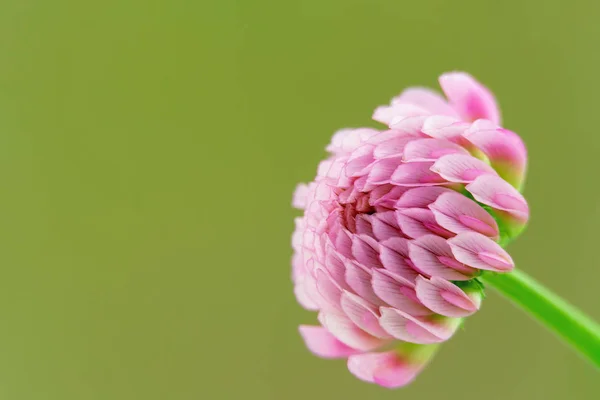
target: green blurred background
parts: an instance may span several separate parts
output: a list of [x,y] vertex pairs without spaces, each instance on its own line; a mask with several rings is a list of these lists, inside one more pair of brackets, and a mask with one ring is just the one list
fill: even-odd
[[0,398],[13,400],[362,399],[599,399],[599,374],[533,321],[492,292],[480,313],[469,319],[466,329],[445,345],[435,361],[412,386],[395,392],[356,381],[346,370],[343,361],[323,361],[308,354],[298,337],[297,324],[314,322],[314,316],[296,305],[289,279],[290,239],[295,214],[289,205],[296,182],[311,180],[331,134],[340,127],[370,124],[370,111],[409,85],[435,86],[438,74],[455,69],[469,71],[492,88],[501,102],[506,126],[522,134],[530,149],[530,169],[526,193],[532,208],[531,226],[510,250],[519,265],[600,320],[598,243],[600,218],[598,175],[600,64],[598,48],[600,5],[596,0],[468,0],[293,0],[149,0],[129,1],[5,0],[0,3],[0,221],[2,273],[0,283]]

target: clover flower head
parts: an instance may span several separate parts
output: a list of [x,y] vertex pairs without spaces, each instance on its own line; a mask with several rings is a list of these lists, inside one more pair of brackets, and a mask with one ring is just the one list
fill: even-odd
[[439,82],[447,99],[425,88],[408,88],[387,105],[376,108],[372,118],[388,127],[380,130],[368,128],[346,129],[335,133],[326,149],[330,156],[321,162],[313,183],[298,185],[293,200],[294,206],[304,211],[297,220],[292,242],[294,253],[292,261],[294,289],[298,301],[305,309],[318,311],[319,326],[300,326],[300,332],[309,350],[322,358],[347,358],[349,371],[360,379],[387,387],[399,387],[410,383],[430,360],[439,344],[451,338],[465,318],[479,310],[483,297],[483,287],[477,278],[483,271],[510,272],[515,264],[502,246],[521,232],[529,217],[528,203],[520,193],[526,169],[527,157],[525,146],[517,134],[500,126],[500,113],[492,93],[467,73],[454,72],[441,75]]

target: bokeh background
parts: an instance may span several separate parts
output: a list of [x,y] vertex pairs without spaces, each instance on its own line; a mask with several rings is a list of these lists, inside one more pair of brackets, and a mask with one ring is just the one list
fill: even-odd
[[530,149],[530,170],[526,192],[533,213],[529,229],[509,250],[520,266],[600,320],[598,241],[600,218],[598,171],[600,66],[600,3],[594,0],[453,0],[199,0],[78,1],[8,0],[0,2],[0,300],[0,398],[13,400],[364,399],[545,399],[599,399],[599,373],[496,293],[490,293],[481,312],[469,319],[466,329],[445,345],[433,363],[412,386],[395,392],[356,381],[346,370],[343,361],[324,361],[311,356],[303,346],[295,328],[316,318],[296,305],[289,278],[290,238],[296,213],[289,205],[296,182],[311,180],[331,134],[340,127],[370,125],[371,110],[409,85],[436,86],[436,76],[447,70],[467,70],[493,89],[501,103],[506,126],[522,134]]

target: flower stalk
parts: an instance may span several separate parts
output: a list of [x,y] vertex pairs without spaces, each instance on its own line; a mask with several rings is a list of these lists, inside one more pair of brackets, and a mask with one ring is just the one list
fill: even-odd
[[548,329],[556,334],[600,369],[600,325],[577,308],[567,302],[547,288],[522,271],[517,269],[507,274],[500,274],[492,272],[484,272],[480,278],[486,285],[492,287],[509,299],[516,305],[531,315]]

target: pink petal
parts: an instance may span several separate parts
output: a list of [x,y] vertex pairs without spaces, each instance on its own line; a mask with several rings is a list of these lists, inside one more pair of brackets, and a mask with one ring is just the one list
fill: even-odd
[[292,204],[295,208],[303,210],[306,207],[307,203],[307,197],[309,193],[309,189],[308,185],[304,184],[299,184],[296,188],[295,192],[294,192]]
[[465,187],[473,196],[477,201],[498,210],[504,211],[519,223],[523,224],[527,222],[529,215],[529,208],[525,199],[515,188],[501,178],[496,176],[488,175],[482,175]]
[[418,208],[410,208],[396,211],[396,217],[402,232],[407,236],[411,238],[417,238],[425,235],[434,234],[446,238],[454,236],[454,234],[439,226],[432,211],[428,209]]
[[403,132],[404,134],[414,136],[415,138],[419,137],[423,137],[422,130],[423,125],[424,121],[428,118],[425,114],[420,116],[416,116],[408,117],[403,116],[395,117],[390,124],[390,128],[396,130]]
[[434,186],[430,187],[423,187],[411,188],[403,193],[395,205],[396,208],[426,208],[432,203],[436,201],[438,197],[444,193],[453,192],[452,190],[444,187]]
[[393,186],[393,188],[386,194],[377,199],[372,205],[376,206],[380,206],[390,208],[394,208],[396,202],[401,196],[405,192],[410,189],[408,187],[398,186]]
[[427,307],[436,313],[450,317],[465,317],[471,315],[479,309],[481,303],[482,297],[480,292],[473,292],[470,296],[457,286],[444,279],[437,277],[433,277],[429,279],[422,277],[418,277],[416,281],[416,294],[419,300]]
[[366,144],[361,146],[351,153],[350,157],[346,163],[344,167],[345,175],[349,177],[356,177],[361,175],[365,173],[368,167],[374,160],[373,151],[375,146],[368,144]]
[[361,145],[371,137],[379,133],[377,130],[369,128],[360,128],[356,129],[344,129],[336,132],[333,136],[330,144],[325,148],[328,152],[336,154],[349,154]]
[[321,269],[317,269],[315,273],[316,279],[316,287],[320,297],[318,302],[321,309],[341,310],[341,306],[340,303],[342,290],[325,271]]
[[349,292],[343,292],[341,300],[342,309],[352,322],[369,334],[376,337],[384,339],[389,339],[390,335],[385,332],[380,326],[378,320],[379,316],[376,311],[376,308],[361,298]]
[[524,179],[527,161],[527,150],[521,138],[515,132],[500,128],[489,129],[477,127],[481,125],[476,122],[471,128],[466,131],[464,136],[487,156],[491,163],[500,176],[516,187],[520,187]]
[[461,72],[454,72],[444,74],[439,78],[439,82],[450,103],[462,118],[468,121],[474,121],[481,118],[490,120],[495,123],[500,123],[500,113],[493,94],[484,86],[467,73]]
[[365,351],[370,351],[380,347],[385,341],[368,334],[357,326],[345,315],[341,313],[331,312],[321,312],[319,315],[319,320],[323,325],[333,336],[346,345],[354,349]]
[[372,206],[379,204],[382,198],[383,197],[396,187],[390,184],[385,184],[381,185],[376,186],[378,187],[373,188],[369,194],[369,204]]
[[380,246],[380,258],[385,269],[413,283],[418,274],[418,272],[412,267],[412,263],[409,257],[408,240],[400,237],[393,237],[382,242]]
[[305,309],[311,311],[315,311],[319,310],[319,306],[310,296],[306,289],[304,282],[299,282],[294,285],[294,292],[296,299],[301,306]]
[[401,104],[411,104],[426,110],[431,114],[457,116],[456,112],[441,95],[434,91],[427,88],[414,87],[405,89],[400,95],[392,99],[392,105]]
[[374,112],[372,117],[374,120],[391,126],[393,119],[410,117],[428,115],[432,113],[423,108],[414,105],[408,104],[395,104],[390,106],[381,106],[377,108]]
[[358,214],[355,219],[356,229],[356,234],[360,236],[365,236],[372,237],[374,236],[371,221],[372,217],[367,214]]
[[436,276],[448,280],[462,281],[471,279],[478,271],[458,261],[455,258],[450,246],[445,239],[435,235],[424,235],[413,241],[409,242],[409,251],[410,257],[416,269],[428,276]]
[[439,225],[451,232],[458,233],[470,231],[475,231],[494,239],[498,238],[499,232],[498,226],[494,218],[486,211],[474,201],[459,193],[450,191],[439,196],[435,202],[428,207],[433,211],[435,219]]
[[377,305],[384,304],[374,292],[372,286],[372,273],[359,265],[352,262],[346,262],[346,282],[355,293],[372,304]]
[[485,236],[475,232],[464,232],[449,240],[448,242],[456,259],[461,262],[473,268],[488,270],[499,272],[510,272],[514,267],[514,262],[508,253],[497,243]]
[[340,257],[334,249],[328,246],[326,253],[325,266],[330,277],[338,287],[345,290],[350,289],[345,280],[346,268],[343,262]]
[[434,163],[430,170],[438,174],[448,181],[460,183],[469,183],[476,179],[479,176],[487,174],[497,175],[494,169],[486,163],[470,155],[457,154],[453,154],[442,157]]
[[382,241],[386,240],[390,238],[401,237],[403,236],[400,230],[392,225],[391,225],[377,213],[373,215],[371,222],[372,223],[373,235],[377,240]]
[[413,315],[422,316],[432,314],[428,308],[421,304],[416,295],[414,287],[414,283],[385,270],[374,270],[372,283],[375,294],[386,303],[395,308]]
[[377,268],[382,266],[381,262],[379,259],[379,243],[371,237],[364,235],[353,235],[352,252],[356,260],[364,266],[368,268]]
[[397,185],[404,186],[430,186],[443,184],[447,182],[440,176],[430,170],[433,163],[429,162],[414,162],[412,163],[408,163],[402,164],[396,169],[391,178],[391,182]]
[[379,142],[374,149],[373,154],[376,159],[384,159],[390,157],[401,157],[406,146],[410,142],[416,138],[414,136],[403,134],[405,133],[401,133],[396,136],[385,141]]
[[426,161],[435,161],[443,156],[451,154],[458,154],[469,155],[469,152],[459,145],[446,140],[440,139],[426,138],[411,141],[405,146],[403,154],[403,159],[405,162]]
[[380,353],[368,353],[352,355],[348,359],[348,369],[353,375],[362,380],[370,383],[374,383],[387,388],[398,388],[411,383],[427,364],[435,353],[436,348],[428,348],[422,349],[410,348],[410,350],[398,351],[391,351]]
[[411,343],[424,344],[438,343],[448,340],[455,332],[460,325],[461,319],[443,317],[436,315],[418,317],[412,316],[397,309],[382,307],[380,310],[381,313],[380,324],[384,330],[397,339]]
[[391,157],[379,160],[374,163],[368,175],[367,181],[369,185],[375,186],[389,183],[394,172],[397,168],[402,162],[400,157]]
[[464,143],[468,143],[462,136],[465,131],[470,127],[470,124],[455,118],[445,116],[435,115],[436,116],[431,116],[426,119],[423,124],[422,131],[427,136],[438,139],[444,139],[461,145]]
[[351,348],[338,340],[324,328],[320,326],[314,326],[300,325],[299,331],[308,349],[314,354],[323,358],[346,358],[351,355],[360,353],[360,351]]

